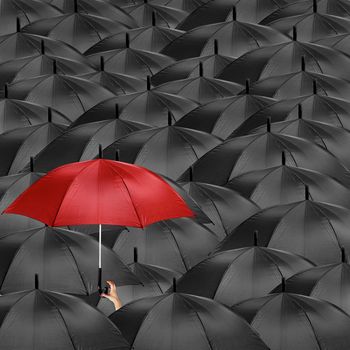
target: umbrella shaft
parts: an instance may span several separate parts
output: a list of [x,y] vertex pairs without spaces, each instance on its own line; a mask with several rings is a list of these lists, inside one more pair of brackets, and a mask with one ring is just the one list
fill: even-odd
[[99,224],[99,267],[101,270],[102,266],[102,226],[103,225]]

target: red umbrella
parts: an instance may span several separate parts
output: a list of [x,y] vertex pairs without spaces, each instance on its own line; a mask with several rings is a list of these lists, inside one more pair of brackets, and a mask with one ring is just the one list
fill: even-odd
[[162,178],[145,168],[126,163],[103,159],[97,159],[83,162],[71,163],[57,168],[49,172],[25,191],[6,209],[3,213],[20,214],[40,221],[50,226],[62,226],[92,224],[99,224],[99,266],[101,274],[101,224],[140,227],[144,227],[158,221],[181,217],[190,217],[194,215],[180,196]]

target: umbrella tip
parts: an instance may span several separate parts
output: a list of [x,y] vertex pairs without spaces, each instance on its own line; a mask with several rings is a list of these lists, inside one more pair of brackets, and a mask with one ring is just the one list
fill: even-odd
[[5,99],[8,98],[8,86],[7,82],[4,86],[4,97]]
[[313,94],[316,95],[317,93],[317,83],[315,79],[313,81]]
[[98,153],[99,151],[98,156],[99,154],[99,159],[103,159],[103,151],[102,146],[103,145],[99,144]]
[[120,112],[119,111],[119,105],[117,102],[115,105],[115,118],[118,119],[119,119]]
[[172,116],[171,111],[168,111],[168,126],[172,126]]
[[17,17],[16,20],[16,31],[17,33],[21,31],[21,22],[19,17]]
[[268,117],[266,123],[267,132],[271,132],[271,117]]
[[232,21],[236,21],[237,19],[237,13],[236,6],[233,6],[232,9]]
[[130,44],[130,38],[129,33],[125,33],[125,48],[129,48]]
[[57,62],[54,58],[53,63],[53,74],[57,74]]
[[245,86],[245,93],[248,95],[250,92],[250,79],[246,79]]
[[74,0],[74,11],[73,9],[74,13],[76,13],[78,12],[78,0]]
[[202,77],[203,77],[203,64],[201,61],[199,64],[199,76]]
[[341,262],[343,263],[347,263],[347,257],[345,248],[342,246],[341,249]]
[[152,13],[152,26],[155,27],[156,25],[156,13],[154,10]]
[[282,165],[285,166],[286,164],[286,156],[284,151],[282,151]]
[[309,200],[310,199],[309,186],[307,185],[305,185],[305,200]]
[[177,282],[175,277],[173,277],[173,293],[176,293],[177,289]]
[[30,172],[33,173],[34,171],[34,158],[32,155],[30,158]]
[[214,55],[218,55],[219,51],[218,45],[218,41],[216,38],[214,41]]
[[115,161],[120,161],[120,151],[118,148],[115,153]]
[[133,260],[134,258],[134,263],[137,263],[138,261],[138,248],[136,247],[134,247],[133,254],[134,252]]
[[41,40],[40,47],[41,55],[45,55],[45,44],[44,40]]
[[302,56],[301,59],[301,71],[303,71],[304,72],[306,68],[305,57],[306,56]]
[[147,90],[149,91],[151,88],[151,78],[148,74],[147,79]]
[[48,107],[48,123],[51,123],[52,121],[52,111],[51,107]]
[[281,284],[281,290],[283,294],[286,290],[286,281],[284,277],[282,277]]
[[293,41],[297,41],[297,30],[295,26],[293,26],[293,30],[292,39]]
[[34,286],[37,291],[39,288],[39,275],[37,274],[35,274],[35,285]]
[[313,0],[313,13],[317,13],[317,0]]
[[100,71],[104,71],[105,63],[104,57],[102,55],[100,58]]
[[192,164],[189,169],[189,182],[193,182],[193,175],[194,169]]
[[256,229],[254,232],[254,246],[257,247],[258,245],[258,232]]
[[303,115],[302,117],[302,105],[300,104],[298,104],[298,119],[302,119]]

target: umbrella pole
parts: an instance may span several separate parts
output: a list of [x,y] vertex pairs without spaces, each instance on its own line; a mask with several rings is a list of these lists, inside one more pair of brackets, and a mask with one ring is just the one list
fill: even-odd
[[102,289],[102,226],[103,225],[99,224],[99,258],[98,256],[99,261],[99,265],[98,280],[98,287],[101,293]]

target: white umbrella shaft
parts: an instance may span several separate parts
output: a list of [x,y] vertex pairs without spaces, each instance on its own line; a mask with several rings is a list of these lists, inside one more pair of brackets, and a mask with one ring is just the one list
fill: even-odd
[[99,224],[99,269],[103,268],[102,267],[102,226],[103,225]]

